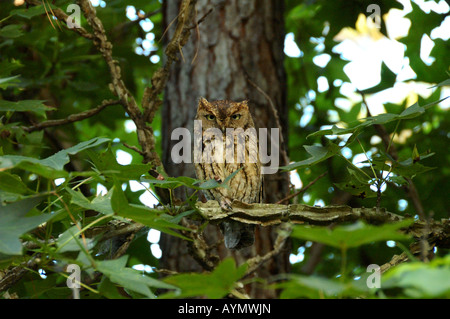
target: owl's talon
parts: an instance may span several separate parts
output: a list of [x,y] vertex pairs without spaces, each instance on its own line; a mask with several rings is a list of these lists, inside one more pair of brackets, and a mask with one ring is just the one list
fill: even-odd
[[222,198],[219,203],[221,208],[226,211],[232,211],[232,207],[231,205],[232,203],[230,199],[226,198]]

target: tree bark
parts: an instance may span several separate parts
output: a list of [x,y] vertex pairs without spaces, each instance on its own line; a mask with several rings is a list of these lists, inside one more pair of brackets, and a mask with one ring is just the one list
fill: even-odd
[[[195,176],[193,163],[174,164],[171,159],[171,149],[178,141],[171,141],[171,132],[178,127],[188,128],[192,132],[199,97],[204,97],[208,100],[227,99],[236,101],[248,99],[256,128],[277,128],[276,117],[270,104],[276,106],[286,144],[287,133],[286,81],[283,63],[284,30],[283,1],[275,0],[258,1],[254,0],[204,0],[197,2],[197,21],[208,14],[192,33],[188,43],[182,48],[182,57],[178,62],[173,64],[166,88],[162,113],[163,161],[167,173],[172,176]],[[185,242],[163,234],[160,245],[163,253],[160,267],[179,272],[202,271],[201,266],[190,256]],[[257,227],[255,235],[255,244],[238,252],[227,250],[222,243],[214,250],[221,259],[232,255],[239,265],[255,255],[263,255],[272,250],[276,236],[275,227]],[[289,190],[288,173],[279,173],[264,176],[265,202],[274,203],[285,197]],[[278,255],[261,266],[255,273],[257,277],[267,279],[276,274],[289,272],[289,249],[285,249]],[[170,24],[178,16],[180,1],[165,1],[163,5],[164,24],[168,29],[164,39],[170,39],[176,23]],[[250,296],[256,298],[275,298],[275,291],[262,289],[256,284],[245,286]],[[212,245],[222,241],[222,236],[217,227],[209,225],[205,230],[205,237],[208,244]],[[286,165],[286,157],[280,156],[279,165]],[[176,195],[183,197],[183,190]]]

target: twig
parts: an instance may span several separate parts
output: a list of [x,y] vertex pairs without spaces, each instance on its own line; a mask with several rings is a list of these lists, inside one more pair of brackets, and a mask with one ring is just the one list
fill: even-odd
[[200,33],[199,26],[213,10],[213,8],[211,8],[203,17],[199,19],[195,25],[190,27],[190,29],[194,29],[195,28],[197,36],[198,42],[197,40],[196,51],[193,58],[192,59],[191,64],[195,64],[194,63],[198,55],[200,42]]
[[382,274],[394,267],[402,263],[412,260],[417,256],[423,261],[428,259],[427,258],[428,253],[432,252],[435,245],[434,239],[430,241],[428,240],[425,241],[427,246],[425,250],[426,254],[427,255],[423,256],[424,253],[423,240],[418,241],[420,242],[413,242],[410,246],[408,251],[405,251],[399,255],[394,255],[390,261],[384,264],[380,267],[380,271]]
[[53,120],[49,120],[44,122],[38,123],[32,126],[27,127],[23,127],[24,131],[31,132],[44,129],[50,127],[63,125],[75,122],[80,121],[93,116],[97,114],[101,111],[108,106],[120,104],[122,103],[118,100],[104,100],[100,105],[93,109],[78,113],[69,115],[67,118],[63,119]]
[[[425,215],[422,203],[421,202],[420,197],[415,186],[413,182],[410,178],[405,178],[409,185],[404,188],[411,199],[416,210],[421,220],[427,220],[427,217]],[[398,154],[395,146],[392,142],[390,137],[384,125],[380,124],[375,124],[374,127],[381,139],[386,148],[386,149],[389,154],[394,160],[398,160]],[[371,116],[370,110],[366,101],[365,96],[361,91],[358,91],[362,98],[362,100],[366,108],[368,116]],[[398,122],[396,128],[396,130],[398,126]]]
[[[185,230],[182,234],[192,240],[187,243],[189,253],[200,265],[204,269],[207,271],[213,271],[220,261],[219,257],[211,253],[211,248],[207,244],[203,236],[203,234],[197,231],[186,232]],[[188,228],[198,228],[190,223],[184,217],[181,221],[182,225]]]
[[131,26],[137,24],[143,20],[144,20],[153,16],[161,12],[161,9],[156,9],[158,10],[151,11],[143,15],[137,14],[138,18],[135,20],[129,21],[119,24],[115,27],[113,29],[111,33],[114,34],[127,29]]
[[293,194],[291,194],[277,202],[276,204],[281,204],[295,197],[304,192],[312,186],[320,179],[329,173],[327,172],[325,172],[323,173],[317,177],[307,185],[304,187],[303,187],[297,192]]
[[196,22],[196,24],[188,28],[190,30],[198,27],[198,25],[202,23],[206,18],[213,10],[213,8],[211,8]]
[[123,142],[122,144],[126,147],[134,151],[143,156],[144,154],[143,152],[136,147],[134,146],[128,145],[127,143]]
[[179,274],[178,272],[167,269],[162,269],[152,268],[153,272],[165,275],[175,275]]
[[143,224],[137,223],[132,223],[118,228],[114,228],[103,235],[101,239],[102,241],[110,239],[115,237],[137,232],[145,227]]
[[269,105],[273,114],[277,126],[280,131],[280,141],[281,145],[280,149],[285,165],[288,165],[290,161],[286,151],[287,147],[285,143],[283,135],[283,131],[279,116],[278,117],[278,112],[272,100],[269,95],[254,82],[251,80],[249,75],[245,71],[246,78],[249,83],[259,92],[266,98],[269,103]]
[[244,278],[248,276],[259,268],[262,264],[271,259],[280,253],[285,245],[286,241],[289,237],[292,230],[292,225],[288,224],[289,223],[284,223],[278,230],[278,235],[275,241],[273,250],[262,256],[257,256],[247,260],[248,268],[244,276]]
[[380,272],[383,274],[384,273],[391,268],[396,266],[400,264],[401,263],[408,261],[409,259],[406,253],[403,252],[402,254],[398,255],[394,255],[391,260],[387,263],[383,264],[380,268]]

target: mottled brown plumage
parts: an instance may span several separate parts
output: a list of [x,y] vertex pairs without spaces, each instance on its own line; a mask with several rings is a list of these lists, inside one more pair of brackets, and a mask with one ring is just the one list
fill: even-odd
[[[233,199],[248,203],[261,202],[262,190],[262,178],[258,147],[258,142],[253,120],[249,110],[247,101],[237,102],[222,100],[209,102],[205,99],[201,98],[198,105],[196,120],[201,122],[201,127],[196,126],[196,136],[202,138],[201,142],[202,156],[201,161],[195,163],[197,178],[205,180],[212,179],[223,181],[233,173],[239,170],[228,182],[229,188],[221,187],[205,191],[206,198],[217,200],[223,209],[230,210]],[[224,235],[226,248],[237,249],[252,245],[254,241],[254,226],[231,220],[221,223],[221,228]]]

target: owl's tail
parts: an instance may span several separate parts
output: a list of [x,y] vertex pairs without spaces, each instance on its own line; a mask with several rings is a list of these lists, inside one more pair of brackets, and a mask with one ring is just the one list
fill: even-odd
[[229,220],[231,221],[226,221],[222,222],[221,227],[222,231],[224,235],[224,239],[226,248],[231,249],[239,249],[253,245],[254,241],[254,232],[255,226],[238,222],[233,220]]

